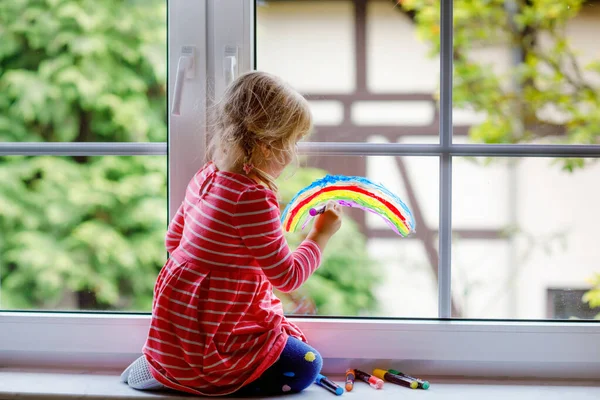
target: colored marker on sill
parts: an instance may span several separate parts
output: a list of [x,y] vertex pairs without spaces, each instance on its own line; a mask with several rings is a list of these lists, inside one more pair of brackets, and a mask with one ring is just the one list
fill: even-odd
[[384,370],[380,369],[376,369],[373,371],[373,375],[386,381],[402,386],[413,389],[417,389],[418,385],[417,381],[410,380],[400,376],[392,374]]
[[352,391],[355,381],[355,370],[353,369],[349,369],[346,371],[345,380],[345,388],[348,392]]
[[315,381],[316,384],[339,396],[343,394],[344,390],[339,386],[329,379],[321,374],[318,374],[318,375]]
[[418,384],[418,388],[426,390],[430,387],[430,383],[427,381],[422,380],[408,375],[396,370],[392,369],[388,369],[388,372],[417,382]]
[[382,389],[384,384],[383,380],[379,378],[357,369],[354,369],[356,378],[360,380],[369,384],[372,388],[377,389]]

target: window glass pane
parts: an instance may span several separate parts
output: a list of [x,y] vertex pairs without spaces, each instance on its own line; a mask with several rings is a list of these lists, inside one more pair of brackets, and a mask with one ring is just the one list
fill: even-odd
[[167,156],[30,157],[8,156],[0,158],[0,259],[0,310],[109,310],[150,311],[154,281],[166,258],[164,241],[167,219]]
[[438,142],[439,118],[435,100],[439,79],[439,59],[428,43],[422,40],[411,8],[388,0],[346,0],[324,1],[265,0],[257,2],[257,68],[280,76],[311,100],[317,132],[310,140],[326,141],[363,142],[374,134],[384,135],[388,141],[410,143]]
[[[600,176],[600,164],[591,160],[534,158],[497,158],[491,159],[456,157],[453,163],[453,217],[452,292],[457,318],[539,319],[591,318],[600,314],[600,272],[597,228],[600,218],[597,206],[600,202],[600,189],[589,182],[597,182]],[[584,163],[582,168],[569,172],[570,165]]]
[[[600,44],[595,39],[600,31],[600,6],[597,2],[560,0],[550,2],[500,1],[475,2],[464,0],[455,0],[454,5],[454,135],[467,135],[472,142],[497,143],[600,144]],[[439,45],[439,37],[435,31],[439,12],[439,0],[403,3],[415,4],[417,25],[426,42],[435,47]]]
[[[367,42],[366,53],[368,66],[367,71],[368,89],[375,93],[392,93],[398,96],[412,94],[419,94],[428,96],[431,101],[431,95],[437,91],[439,83],[439,51],[433,51],[431,44],[421,38],[420,25],[413,10],[417,2],[411,1],[368,0],[367,27]],[[439,15],[431,19],[430,29],[432,34],[439,33]]]
[[256,41],[258,69],[268,71],[283,77],[300,91],[307,93],[352,93],[355,89],[355,60],[353,10],[351,1],[308,1],[259,1],[257,5],[257,36]]
[[1,142],[166,142],[166,0],[92,2],[68,0],[46,1],[0,1],[0,138]]
[[[299,167],[290,167],[278,180],[282,209],[298,191],[328,173],[352,176],[365,176],[376,182],[381,183],[403,200],[412,211],[416,219],[417,234],[404,238],[397,235],[379,216],[358,209],[344,208],[345,215],[341,230],[331,239],[325,252],[322,265],[312,277],[299,289],[291,294],[277,293],[285,304],[285,311],[290,314],[311,314],[333,316],[422,317],[437,317],[437,225],[429,222],[438,220],[437,207],[429,207],[431,198],[437,204],[439,163],[437,157],[376,157],[336,156],[332,157],[311,157],[302,161]],[[310,224],[303,231],[287,234],[289,242],[293,248],[309,230]]]

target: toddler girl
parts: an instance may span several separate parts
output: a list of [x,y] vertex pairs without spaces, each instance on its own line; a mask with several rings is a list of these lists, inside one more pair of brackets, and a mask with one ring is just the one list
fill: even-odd
[[291,252],[283,235],[274,181],[295,156],[296,143],[312,129],[312,121],[308,104],[304,98],[277,78],[262,72],[251,72],[240,77],[231,84],[217,109],[216,129],[209,145],[209,162],[200,169],[190,181],[184,200],[169,227],[166,237],[166,246],[171,256],[158,276],[154,292],[151,325],[142,356],[123,372],[121,379],[136,389],[171,389],[195,394],[215,396],[228,394],[262,396],[302,391],[314,381],[322,366],[322,360],[318,352],[308,345],[301,330],[285,318],[280,300],[273,294],[273,287],[286,293],[298,289],[319,266],[322,252],[331,236],[341,227],[341,211],[338,204],[328,203],[325,212],[317,217],[307,237],[295,251]]

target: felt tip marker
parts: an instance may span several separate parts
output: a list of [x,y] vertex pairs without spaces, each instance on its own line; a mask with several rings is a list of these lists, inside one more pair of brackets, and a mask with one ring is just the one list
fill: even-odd
[[326,206],[322,206],[322,207],[318,209],[312,208],[309,211],[310,216],[315,216],[324,213]]
[[354,369],[349,369],[346,371],[345,380],[345,388],[347,392],[352,391],[354,385],[355,379],[355,373]]
[[376,369],[373,371],[373,375],[392,383],[409,388],[413,389],[417,389],[418,383],[415,381],[396,375],[390,373],[384,370],[380,369]]
[[418,384],[418,388],[426,390],[430,387],[430,383],[428,381],[424,381],[420,379],[407,375],[399,371],[392,369],[388,369],[388,372],[405,378],[410,379],[417,382]]
[[382,389],[384,384],[383,380],[379,378],[357,369],[354,369],[356,378],[360,380],[369,384],[372,388],[377,389]]
[[333,393],[339,396],[343,394],[344,390],[342,388],[326,377],[320,374],[319,373],[315,381],[316,384],[323,387]]

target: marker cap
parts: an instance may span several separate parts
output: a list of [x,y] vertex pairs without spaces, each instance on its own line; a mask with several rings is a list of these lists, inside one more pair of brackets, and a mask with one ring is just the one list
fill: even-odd
[[376,389],[382,389],[384,384],[384,381],[374,376],[372,376],[369,378],[369,382],[370,386]]
[[387,371],[380,369],[374,369],[373,371],[373,375],[383,380],[385,375],[387,372]]
[[343,394],[344,390],[340,387],[335,384],[335,383],[331,382],[328,378],[321,374],[318,374],[315,380],[315,382],[319,383],[319,384],[328,388],[333,391],[334,391],[335,394],[339,396]]
[[[419,386],[423,389],[426,390],[430,387],[430,383],[428,381],[424,381],[419,379],[415,379],[418,383],[418,388]],[[394,369],[388,369],[388,372],[397,375],[402,375],[402,373]]]

